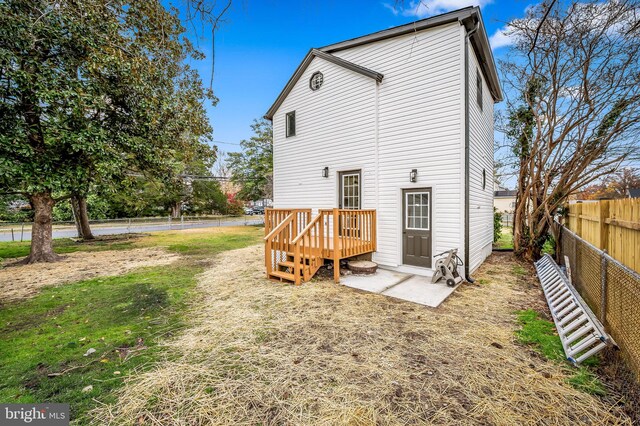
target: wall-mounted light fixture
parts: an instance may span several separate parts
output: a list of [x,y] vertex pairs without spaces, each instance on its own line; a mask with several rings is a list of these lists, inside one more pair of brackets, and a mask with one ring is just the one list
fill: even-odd
[[324,178],[328,178],[329,176],[329,167],[324,167],[322,170],[322,177]]
[[417,182],[417,169],[412,169],[410,173],[410,182],[414,183]]

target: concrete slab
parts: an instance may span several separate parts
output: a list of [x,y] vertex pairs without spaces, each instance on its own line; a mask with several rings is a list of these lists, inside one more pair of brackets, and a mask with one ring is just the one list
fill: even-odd
[[381,294],[400,299],[432,307],[437,307],[453,293],[457,287],[449,287],[443,282],[432,284],[430,278],[415,276],[382,292]]
[[340,278],[340,282],[346,286],[363,290],[376,293],[379,293],[402,281],[412,277],[411,275],[387,270],[379,269],[374,275],[348,275]]
[[453,293],[457,287],[449,287],[443,282],[432,284],[430,277],[414,275],[383,269],[379,269],[375,274],[366,276],[350,275],[341,278],[341,283],[346,286],[384,295],[420,304],[431,307],[437,307]]

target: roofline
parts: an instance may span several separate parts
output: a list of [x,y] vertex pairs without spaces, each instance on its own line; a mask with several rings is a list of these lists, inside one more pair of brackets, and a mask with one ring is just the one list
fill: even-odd
[[394,37],[454,22],[460,21],[471,16],[473,11],[474,7],[471,6],[409,23],[376,32],[325,46],[319,49],[326,52],[333,52]]
[[361,66],[328,53],[312,48],[307,54],[285,86],[273,105],[268,110],[264,117],[269,120],[272,120],[273,116],[284,100],[293,88],[313,59],[313,58],[318,57],[332,63],[376,80],[377,82],[381,82],[384,76],[382,74]]
[[471,35],[471,42],[477,56],[495,102],[503,101],[503,97],[496,66],[483,22],[480,7],[469,6],[464,8],[399,26],[322,47],[321,51],[330,53],[411,33],[459,21],[469,31],[474,27],[476,22],[480,23],[480,30]]
[[[479,6],[472,6],[427,18],[410,23],[322,47],[318,49],[311,49],[296,70],[281,93],[263,118],[272,120],[274,113],[282,103],[313,58],[317,56],[336,64],[376,79],[378,81],[382,81],[382,74],[370,70],[337,57],[330,53],[410,33],[451,23],[458,22],[469,31],[474,28],[475,24],[479,22],[479,30],[473,33],[470,38],[472,46],[478,57],[478,61],[485,77],[494,101],[499,102],[503,100],[503,96],[495,62],[483,22]],[[321,54],[330,56],[321,56]]]

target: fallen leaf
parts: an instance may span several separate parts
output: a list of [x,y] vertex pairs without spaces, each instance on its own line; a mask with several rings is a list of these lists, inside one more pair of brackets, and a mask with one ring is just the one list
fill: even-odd
[[113,374],[115,375],[119,375],[122,373],[119,371],[114,371]]
[[92,354],[96,352],[96,349],[92,348],[89,348],[83,356],[87,357]]
[[89,386],[84,387],[82,390],[83,393],[87,393],[92,391],[93,390],[93,386],[91,385],[87,385]]

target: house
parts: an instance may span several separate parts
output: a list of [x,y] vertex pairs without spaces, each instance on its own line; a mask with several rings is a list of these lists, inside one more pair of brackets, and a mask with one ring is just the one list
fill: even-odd
[[515,190],[495,190],[494,193],[494,206],[498,212],[505,213],[514,213],[517,191]]
[[269,277],[298,283],[309,278],[326,259],[334,261],[334,278],[339,281],[339,259],[369,254],[383,267],[418,274],[431,275],[434,255],[456,247],[465,265],[461,273],[468,278],[491,252],[493,236],[493,108],[503,98],[496,68],[479,8],[469,7],[308,51],[265,117],[273,122],[274,165],[273,209],[266,216],[266,266]]

